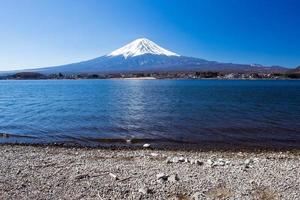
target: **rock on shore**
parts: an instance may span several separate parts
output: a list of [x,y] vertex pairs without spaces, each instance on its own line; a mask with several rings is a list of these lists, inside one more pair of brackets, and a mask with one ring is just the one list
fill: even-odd
[[72,148],[45,147],[21,146],[1,145],[0,150],[0,199],[136,199],[181,199],[186,200],[191,199],[300,199],[300,156],[299,152],[240,153],[236,152],[195,152],[173,151],[157,151],[152,149],[132,150],[115,150]]

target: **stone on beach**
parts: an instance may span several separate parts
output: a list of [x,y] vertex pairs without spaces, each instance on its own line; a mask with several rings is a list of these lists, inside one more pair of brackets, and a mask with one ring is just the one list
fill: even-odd
[[210,159],[208,159],[207,162],[208,165],[211,166],[213,165],[213,161]]
[[178,181],[179,181],[178,175],[176,174],[172,175],[170,175],[167,179],[169,182],[174,183]]
[[253,163],[253,160],[249,159],[246,159],[244,163],[245,165],[249,165],[249,164]]
[[131,139],[127,139],[126,142],[126,143],[130,144],[131,143]]
[[87,178],[89,177],[89,174],[81,174],[79,175],[78,175],[74,178],[77,180]]
[[138,193],[141,193],[145,195],[149,193],[149,189],[145,187],[141,187],[138,191],[140,192]]
[[179,162],[179,158],[178,157],[174,157],[171,161],[174,163],[178,163]]
[[168,157],[166,161],[168,163],[174,163],[185,162],[185,158],[183,157],[172,157],[174,158]]
[[142,146],[145,148],[149,148],[151,145],[147,143]]
[[156,153],[155,153],[153,153],[149,154],[153,157],[156,157],[160,155]]
[[167,157],[166,162],[168,164],[172,163],[172,158],[171,157]]
[[117,175],[113,174],[114,173],[109,173],[109,177],[110,175],[114,180],[118,180],[118,179]]
[[201,165],[205,164],[203,162],[197,159],[191,159],[190,162],[192,164]]
[[225,161],[221,158],[217,160],[216,160],[213,165],[216,166],[224,166],[225,165]]
[[156,175],[157,180],[161,180],[159,179],[163,180],[167,180],[169,176],[163,173],[160,173]]
[[198,159],[194,159],[190,158],[192,159],[185,157],[172,157],[174,158],[168,157],[166,160],[167,163],[187,163],[199,165],[203,165],[204,163]]
[[179,157],[178,160],[180,162],[185,162],[185,158],[183,157]]
[[207,165],[212,166],[210,167],[221,166],[225,166],[230,164],[230,161],[226,160],[222,159],[224,158],[220,158],[218,159],[208,159],[207,161]]
[[201,194],[200,192],[197,192],[192,195],[192,200],[200,200],[202,195]]
[[246,168],[250,168],[250,167],[253,162],[253,160],[251,159],[246,159],[244,162],[244,167]]

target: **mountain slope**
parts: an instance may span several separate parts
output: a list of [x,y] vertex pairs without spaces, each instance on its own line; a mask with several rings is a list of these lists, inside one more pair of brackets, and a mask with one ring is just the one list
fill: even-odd
[[183,56],[163,48],[148,39],[142,38],[134,41],[106,55],[91,60],[59,66],[29,70],[32,71],[48,74],[55,73],[66,73],[70,74],[87,73],[103,73],[126,72],[146,72],[175,71],[215,71],[238,72],[281,72],[287,69],[280,67],[266,67],[259,65],[251,65],[227,63],[221,63],[213,61],[209,61],[202,59]]
[[109,57],[105,56],[101,57],[91,60],[78,63],[70,64],[61,66],[45,68],[36,70],[37,71],[45,73],[53,73],[62,72],[67,73],[98,72],[124,72],[147,71],[161,71],[172,70],[173,67],[180,68],[183,66],[195,66],[204,64],[210,62],[201,59],[185,57],[167,56],[161,55],[145,54],[140,56],[128,57],[119,56]]

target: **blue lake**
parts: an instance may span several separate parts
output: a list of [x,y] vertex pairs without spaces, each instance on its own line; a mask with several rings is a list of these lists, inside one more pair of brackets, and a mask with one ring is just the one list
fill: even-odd
[[[300,148],[300,81],[260,80],[255,81],[243,80],[89,80],[42,80],[40,81],[0,81],[0,134],[1,132],[0,143],[47,143],[76,144],[92,146],[117,144],[138,145],[148,142],[154,145],[182,145],[198,147],[215,146]],[[124,142],[132,139],[132,144]]]

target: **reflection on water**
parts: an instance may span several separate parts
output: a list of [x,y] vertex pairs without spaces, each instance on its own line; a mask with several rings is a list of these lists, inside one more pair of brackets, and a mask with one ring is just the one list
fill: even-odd
[[90,145],[113,142],[122,143],[129,139],[136,142],[151,141],[158,144],[160,140],[166,143],[205,144],[226,144],[246,146],[256,145],[263,146],[300,147],[300,81],[232,81],[210,80],[96,80],[71,81],[67,80],[59,81],[46,81],[0,81],[0,133],[6,133],[6,137],[0,137],[0,142],[23,142],[46,143],[58,142],[65,143],[69,142]]
[[145,107],[143,86],[142,82],[141,82],[137,80],[133,80],[128,82],[128,89],[126,93],[121,93],[120,95],[120,99],[122,108],[118,109],[122,111],[120,114],[120,116],[122,123],[121,125],[122,129],[135,133],[130,136],[135,137],[141,136],[139,135],[139,130],[143,130],[143,121],[146,116],[146,112]]

